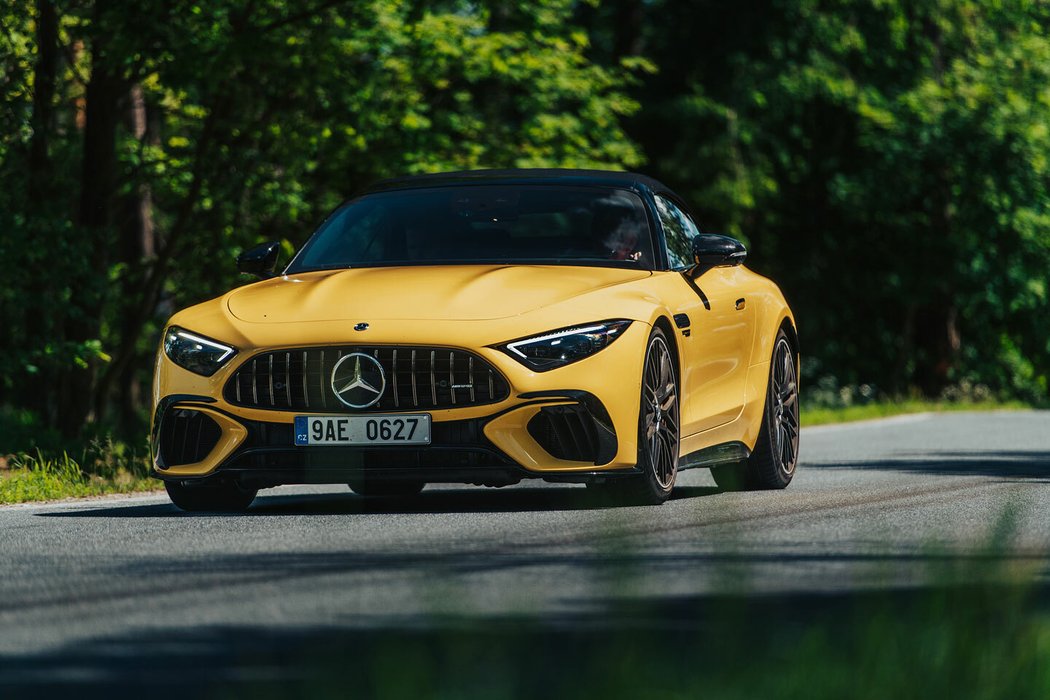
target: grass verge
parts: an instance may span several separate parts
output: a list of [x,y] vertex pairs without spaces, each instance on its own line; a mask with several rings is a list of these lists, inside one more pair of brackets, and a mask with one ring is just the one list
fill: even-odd
[[[150,491],[158,488],[158,482],[149,478],[145,462],[132,456],[124,457],[122,448],[109,444],[108,449],[95,447],[85,453],[85,458],[79,462],[65,453],[55,457],[45,456],[40,450],[34,455],[15,455],[3,460],[0,472],[0,504],[53,500],[72,497],[85,497],[119,493]],[[97,458],[91,459],[91,451],[98,454]],[[87,464],[88,470],[81,465]]]
[[801,423],[804,427],[890,417],[900,415],[929,412],[1008,410],[1021,410],[1031,408],[1028,404],[1016,401],[1005,402],[993,401],[958,402],[912,399],[895,401],[880,401],[843,407],[816,407],[803,405],[801,409]]

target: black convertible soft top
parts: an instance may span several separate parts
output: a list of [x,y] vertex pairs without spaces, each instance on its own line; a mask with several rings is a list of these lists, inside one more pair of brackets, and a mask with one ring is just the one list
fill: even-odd
[[669,188],[653,178],[635,173],[620,171],[577,169],[489,169],[449,172],[399,177],[378,182],[366,189],[365,193],[428,187],[486,184],[554,184],[577,185],[604,185],[642,191],[670,192]]

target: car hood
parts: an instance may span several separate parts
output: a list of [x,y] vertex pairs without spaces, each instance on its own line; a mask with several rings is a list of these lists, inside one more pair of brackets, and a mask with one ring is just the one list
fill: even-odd
[[286,276],[247,286],[231,292],[227,297],[229,312],[242,321],[260,323],[327,321],[426,320],[487,320],[517,316],[594,290],[634,281],[651,275],[648,271],[598,267],[507,265],[464,265],[367,268],[305,273]]

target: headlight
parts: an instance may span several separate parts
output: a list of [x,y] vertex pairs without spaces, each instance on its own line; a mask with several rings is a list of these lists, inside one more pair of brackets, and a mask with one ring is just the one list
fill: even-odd
[[189,332],[176,326],[172,326],[165,332],[164,347],[165,354],[177,365],[195,373],[205,376],[211,376],[237,352],[233,347]]
[[629,320],[609,320],[555,331],[545,334],[511,342],[499,347],[523,364],[536,371],[546,371],[567,365],[589,356],[605,348],[621,335],[632,322]]

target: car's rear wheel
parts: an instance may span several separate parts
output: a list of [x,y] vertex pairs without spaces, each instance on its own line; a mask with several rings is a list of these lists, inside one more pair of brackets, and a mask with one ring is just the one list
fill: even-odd
[[676,478],[679,457],[680,429],[678,380],[674,362],[666,337],[659,328],[654,328],[650,336],[644,361],[640,404],[637,465],[641,472],[636,476],[613,479],[596,485],[618,501],[642,504],[661,504],[671,496]]
[[257,495],[258,489],[246,489],[236,483],[229,483],[196,485],[170,481],[165,483],[166,490],[172,502],[182,510],[192,512],[242,512],[247,510]]
[[784,489],[792,480],[797,462],[799,441],[799,414],[798,385],[794,351],[783,329],[778,332],[773,350],[762,424],[753,452],[745,462],[711,468],[712,474],[717,485],[725,491]]
[[416,496],[425,488],[425,482],[417,481],[382,480],[361,478],[350,481],[347,486],[359,495],[367,497],[384,497],[391,498]]

